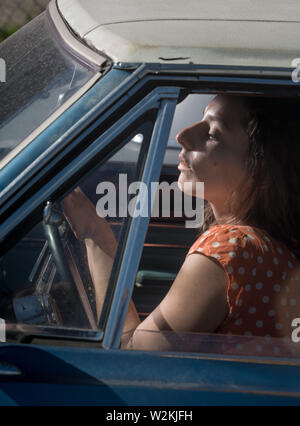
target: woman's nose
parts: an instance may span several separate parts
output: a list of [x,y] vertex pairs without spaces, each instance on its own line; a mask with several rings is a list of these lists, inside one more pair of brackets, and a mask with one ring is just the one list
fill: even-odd
[[180,145],[184,148],[188,150],[193,150],[198,145],[202,142],[207,140],[208,133],[209,129],[209,125],[203,121],[195,123],[188,127],[182,130],[176,135],[176,139]]

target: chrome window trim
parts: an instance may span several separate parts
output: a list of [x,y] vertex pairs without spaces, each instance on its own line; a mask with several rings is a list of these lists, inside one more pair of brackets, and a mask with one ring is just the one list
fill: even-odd
[[28,324],[16,324],[6,323],[6,331],[8,335],[15,333],[22,334],[22,339],[29,337],[36,336],[56,338],[80,340],[95,341],[100,342],[103,336],[103,331],[98,330],[86,329],[82,329],[63,327],[59,327]]
[[135,71],[139,69],[139,77],[142,78],[149,74],[162,75],[166,74],[176,76],[184,75],[190,77],[193,75],[197,75],[201,78],[204,76],[211,76],[215,78],[221,77],[233,77],[235,82],[240,75],[244,82],[246,78],[259,80],[269,79],[273,81],[273,83],[276,78],[284,80],[289,80],[289,84],[300,86],[299,84],[292,81],[292,74],[293,68],[289,67],[252,66],[232,65],[214,65],[188,64],[176,64],[148,63],[144,63],[142,68],[140,63],[117,62],[113,67],[116,69],[131,71]]
[[[132,217],[124,251],[121,261],[121,266],[117,277],[115,290],[105,329],[103,341],[103,347],[107,349],[117,349],[120,343],[121,335],[132,293],[136,275],[150,218],[150,215],[143,217],[139,215],[136,217]],[[152,182],[158,182],[170,130],[180,90],[179,88],[166,88],[162,87],[157,90],[161,98],[161,105],[157,117],[144,167],[143,174],[141,180],[149,188]],[[149,202],[148,206],[151,212],[151,207]]]

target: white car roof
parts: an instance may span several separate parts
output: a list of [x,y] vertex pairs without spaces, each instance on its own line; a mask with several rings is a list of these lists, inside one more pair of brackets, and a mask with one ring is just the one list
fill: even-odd
[[300,56],[299,42],[300,38],[300,4],[298,0],[214,0],[104,0],[57,0],[58,7],[63,17],[75,33],[89,45],[112,58],[116,62],[166,62],[223,65],[237,65],[291,67],[292,60]]

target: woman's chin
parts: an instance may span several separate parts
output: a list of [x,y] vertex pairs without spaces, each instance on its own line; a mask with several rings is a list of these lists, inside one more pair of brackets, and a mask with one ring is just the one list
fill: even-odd
[[192,196],[194,195],[194,186],[195,186],[193,182],[189,180],[184,178],[181,173],[178,179],[178,183],[177,181],[178,187],[179,189],[186,194]]
[[181,172],[178,179],[177,184],[178,184],[178,188],[183,192],[184,188],[184,184],[185,180],[183,176],[182,172]]

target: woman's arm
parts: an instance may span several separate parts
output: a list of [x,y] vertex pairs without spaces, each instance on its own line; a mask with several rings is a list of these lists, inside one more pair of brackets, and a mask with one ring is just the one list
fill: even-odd
[[[109,280],[114,259],[115,252],[111,251],[112,255],[110,257],[102,247],[102,239],[100,244],[97,236],[94,238],[85,239],[88,261],[90,272],[95,288],[95,295],[97,312],[98,320],[100,316]],[[123,329],[123,333],[134,330],[140,322],[134,303],[131,301]]]
[[[207,333],[214,332],[227,316],[229,312],[227,300],[227,275],[221,265],[209,258],[199,253],[195,253],[187,257],[169,291],[165,297],[155,310],[142,322],[137,326],[128,344],[131,348],[143,350],[172,350],[172,344],[169,340],[169,336],[168,331],[179,332],[200,332]],[[168,333],[163,333],[164,329]]]
[[[97,215],[95,207],[85,195],[80,188],[76,188],[73,192],[68,195],[61,203],[66,217],[76,237],[80,240],[84,241],[86,247],[88,263],[91,276],[94,285],[97,314],[98,320],[100,316],[106,292],[117,247],[117,242],[113,232],[110,226],[105,219]],[[124,332],[135,329],[140,322],[139,317],[136,311],[134,304],[131,302],[124,327]]]
[[[199,253],[195,253],[187,257],[168,293],[159,305],[144,321],[140,322],[135,306],[131,299],[124,327],[121,347],[126,348],[146,350],[168,350],[173,348],[168,338],[168,331],[177,332],[214,332],[222,322],[228,314],[227,291],[228,277],[221,265],[217,262]],[[97,215],[95,207],[87,198],[80,189],[76,190],[66,198],[62,204],[66,216],[77,238],[85,240],[89,267],[95,288],[97,313],[100,316],[117,246],[117,242],[109,225],[105,220]]]

